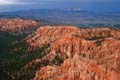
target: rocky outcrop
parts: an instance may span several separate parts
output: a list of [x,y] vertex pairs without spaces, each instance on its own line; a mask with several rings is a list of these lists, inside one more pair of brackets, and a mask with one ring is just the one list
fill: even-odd
[[70,59],[66,59],[60,66],[55,66],[57,65],[51,66],[49,65],[45,67],[42,67],[40,71],[37,71],[36,76],[34,79],[35,80],[119,80],[119,72],[114,71],[110,70],[108,70],[102,66],[100,65],[98,65],[89,60],[90,61],[87,61],[83,59],[82,59],[77,55],[75,56],[74,57]]
[[[120,80],[120,30],[116,29],[108,28],[87,28],[85,29],[72,26],[44,26],[46,27],[41,27],[37,29],[37,31],[31,34],[27,37],[23,39],[20,41],[16,41],[10,45],[10,47],[6,49],[1,50],[2,53],[0,66],[1,70],[1,73],[3,73],[3,75],[1,79],[6,80],[17,80]],[[5,78],[4,77],[4,76],[9,76]]]
[[49,27],[51,26],[45,26],[47,27],[42,27],[37,30],[34,34],[30,35],[29,36],[26,41],[27,41],[27,43],[34,47],[38,45],[40,45],[37,47],[41,47],[42,46],[50,43],[56,41],[56,40],[61,38],[65,36],[72,35],[79,38],[91,41],[94,40],[108,38],[120,39],[120,35],[119,37],[120,33],[119,30],[112,29],[108,28],[98,28],[88,29],[84,29],[80,28],[82,29],[76,27],[70,26],[55,26]]
[[26,33],[29,33],[36,29],[37,29],[37,28],[39,25],[39,23],[35,21],[31,20],[28,19],[28,20],[17,18],[13,18],[15,19],[0,19],[0,30],[1,32],[5,32],[9,33],[13,35],[18,35]]
[[[36,50],[40,48],[45,48],[41,55],[44,55],[38,60],[37,64],[36,62],[31,63],[34,65],[39,64],[39,70],[37,70],[34,80],[120,80],[120,30],[113,29],[109,28],[100,28],[84,29],[71,26],[55,26],[49,27],[51,26],[45,26],[47,27],[42,27],[37,30],[34,34],[30,35],[25,39],[24,40],[29,46],[28,51]],[[29,64],[26,64],[25,68],[26,70],[28,66],[29,68]]]

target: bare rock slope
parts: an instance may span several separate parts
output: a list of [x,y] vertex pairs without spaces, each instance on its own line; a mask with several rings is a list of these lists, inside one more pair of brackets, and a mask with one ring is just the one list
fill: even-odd
[[31,51],[40,49],[38,48],[45,49],[41,52],[37,52],[43,56],[41,58],[37,58],[25,65],[23,69],[26,70],[30,67],[35,65],[39,65],[35,75],[34,80],[120,80],[120,30],[109,28],[95,28],[87,29],[79,28],[71,26],[55,26],[49,27],[51,26],[47,26],[45,27],[40,27],[34,34],[30,35],[25,39],[24,40],[29,47],[28,46],[27,51],[31,52]]
[[30,20],[28,19],[29,20],[25,19],[27,20],[19,18],[8,19],[4,18],[6,19],[2,18],[4,19],[0,19],[0,31],[3,32],[7,32],[13,35],[18,35],[26,33],[30,33],[31,32],[38,27],[39,23],[33,20]]

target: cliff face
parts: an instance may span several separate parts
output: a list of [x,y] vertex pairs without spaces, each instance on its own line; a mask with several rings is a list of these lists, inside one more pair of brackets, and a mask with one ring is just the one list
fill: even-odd
[[[40,48],[44,48],[46,49],[40,54],[44,56],[39,59],[37,59],[30,63],[34,64],[40,64],[39,69],[36,73],[34,80],[120,80],[120,30],[113,29],[107,28],[101,28],[85,29],[69,26],[55,26],[51,27],[49,26],[45,26],[47,27],[42,27],[38,29],[35,33],[29,36],[24,40],[29,46],[28,51],[36,50]],[[27,65],[23,68],[26,69],[30,66],[32,66],[29,64],[25,64]]]
[[26,33],[29,33],[38,27],[39,23],[35,21],[31,20],[26,20],[18,18],[13,18],[15,19],[0,19],[0,31],[3,32],[7,32],[13,35],[18,35]]

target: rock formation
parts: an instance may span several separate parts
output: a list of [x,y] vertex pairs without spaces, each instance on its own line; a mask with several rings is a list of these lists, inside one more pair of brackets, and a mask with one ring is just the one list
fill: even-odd
[[[80,28],[72,26],[46,26],[38,28],[34,33],[30,34],[26,37],[20,41],[14,42],[14,43],[10,45],[9,50],[8,48],[6,49],[0,50],[2,52],[0,56],[0,67],[3,75],[1,79],[6,80],[120,80],[120,31],[119,29],[107,28]],[[7,19],[0,21],[0,31],[8,32],[9,33],[13,35],[19,35],[27,32],[28,30],[33,29],[33,26],[37,26],[39,24],[35,21],[29,20],[24,20],[16,18],[17,19],[10,19],[12,20]],[[3,78],[5,77],[3,76],[9,76],[7,77]]]
[[[47,27],[42,27],[37,30],[34,34],[30,35],[24,40],[29,46],[28,51],[36,50],[40,48],[45,48],[43,52],[41,52],[42,58],[38,59],[38,63],[33,62],[34,66],[36,64],[41,64],[39,65],[39,69],[36,73],[34,80],[120,80],[120,30],[118,30],[110,28],[95,28],[87,29],[79,28],[71,26],[55,26],[49,27],[51,26],[45,26]],[[25,67],[25,69],[31,65],[29,64],[28,63]]]
[[28,19],[28,20],[17,18],[12,19],[8,19],[4,18],[6,19],[2,18],[4,19],[0,19],[0,31],[5,32],[7,32],[13,35],[19,35],[25,33],[30,33],[31,32],[38,27],[39,23],[35,21],[31,20]]

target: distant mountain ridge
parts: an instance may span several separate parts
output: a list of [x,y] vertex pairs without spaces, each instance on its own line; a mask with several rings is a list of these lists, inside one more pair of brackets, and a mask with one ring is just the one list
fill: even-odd
[[14,12],[12,12],[0,13],[0,17],[3,18],[14,18],[18,17],[26,19],[33,19],[38,21],[44,24],[55,25],[61,25],[59,24],[68,25],[74,25],[79,27],[80,26],[89,27],[93,26],[98,27],[98,26],[105,27],[103,26],[110,27],[114,27],[114,25],[119,24],[120,19],[120,15],[119,11],[118,13],[114,13],[110,12],[112,13],[102,12],[100,13],[92,11],[80,10],[80,8],[72,8],[68,9],[38,9],[26,10],[22,10]]

